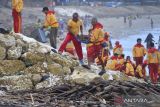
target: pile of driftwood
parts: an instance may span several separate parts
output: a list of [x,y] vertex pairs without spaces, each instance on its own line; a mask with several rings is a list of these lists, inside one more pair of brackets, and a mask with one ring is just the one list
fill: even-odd
[[[85,85],[65,84],[60,86],[37,90],[22,91],[6,92],[6,94],[5,95],[1,95],[0,100],[0,107],[32,107],[30,106],[39,107],[109,107],[119,105],[125,107],[133,107],[137,104],[139,105],[136,107],[160,107],[159,98],[160,100],[160,88],[149,84],[132,82],[130,81],[104,81],[100,79],[96,79],[89,84],[91,85],[83,86]],[[125,98],[135,99],[133,98],[140,99],[138,100],[134,101],[130,102],[124,101],[124,97]],[[140,100],[141,97],[141,101],[138,101]]]

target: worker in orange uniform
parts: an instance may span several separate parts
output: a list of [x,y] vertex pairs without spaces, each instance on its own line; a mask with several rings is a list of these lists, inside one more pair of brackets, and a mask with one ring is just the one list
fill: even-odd
[[42,11],[46,16],[43,28],[50,28],[50,32],[49,37],[51,46],[56,49],[57,48],[56,44],[57,46],[57,37],[59,24],[55,15],[55,12],[53,11],[51,11],[47,8],[49,7],[44,7]]
[[146,79],[146,72],[145,67],[148,65],[143,63],[142,65],[138,65],[135,71],[136,74],[134,75],[138,78],[141,78]]
[[107,62],[106,67],[106,69],[112,70],[116,70],[116,66],[118,63],[118,54],[115,53]]
[[88,64],[90,67],[90,64],[95,62],[95,58],[96,58],[101,54],[102,50],[102,44],[104,41],[104,37],[103,26],[98,22],[97,18],[93,18],[91,22],[92,26],[90,38],[89,43],[87,45],[87,52]]
[[21,13],[23,9],[23,0],[12,0],[12,10],[13,22],[14,32],[17,33],[21,33],[22,29],[22,20]]
[[138,38],[137,41],[137,43],[133,48],[132,52],[134,61],[136,62],[136,66],[140,65],[138,64],[142,65],[144,56],[146,55],[146,50],[142,44],[141,45],[142,39]]
[[122,55],[123,54],[123,50],[122,45],[120,45],[119,41],[116,41],[115,43],[115,47],[113,49],[113,54],[115,54],[115,53],[119,55]]
[[80,34],[82,37],[83,33],[83,25],[82,20],[79,19],[79,17],[78,13],[74,13],[72,17],[74,17],[68,21],[68,31],[67,35],[65,39],[61,45],[58,51],[58,53],[59,53],[61,54],[65,49],[68,43],[71,41],[73,42],[75,49],[79,59],[80,64],[83,65],[84,65],[83,59],[83,55],[82,50],[81,41],[78,39],[77,39]]
[[149,47],[147,56],[148,64],[148,65],[150,77],[153,84],[156,84],[157,83],[158,75],[158,70],[159,60],[158,56],[159,58],[158,51],[155,47],[154,49],[154,43],[151,43],[150,45],[150,49]]
[[118,55],[117,61],[116,70],[121,71],[122,67],[124,66],[125,60],[125,55],[123,54],[119,56]]
[[134,64],[131,60],[130,56],[127,56],[126,61],[125,68],[126,66],[125,70],[125,74],[129,76],[135,76],[134,69],[135,65]]

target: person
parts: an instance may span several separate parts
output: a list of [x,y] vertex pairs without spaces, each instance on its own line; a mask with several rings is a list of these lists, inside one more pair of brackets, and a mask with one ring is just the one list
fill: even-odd
[[153,40],[154,36],[150,33],[149,33],[146,38],[145,41],[147,50],[148,49],[150,48],[150,44],[156,42]]
[[119,41],[116,41],[115,43],[115,47],[113,49],[113,54],[115,54],[115,53],[119,55],[122,55],[123,54],[123,50],[122,45],[120,45]]
[[135,75],[137,78],[141,78],[146,79],[146,72],[145,67],[147,66],[147,62],[143,61],[145,62],[141,65],[138,65],[135,71]]
[[110,41],[110,36],[109,32],[105,32],[104,37],[104,39],[107,45],[107,49],[110,50],[111,49],[110,46],[111,46]]
[[57,48],[56,44],[57,46],[57,39],[56,41],[57,37],[59,24],[56,17],[55,12],[48,9],[48,7],[44,7],[42,11],[46,16],[44,24],[42,28],[50,28],[50,32],[49,37],[51,46],[56,49]]
[[125,60],[125,55],[123,54],[119,56],[118,55],[117,61],[116,70],[121,71],[122,67],[124,66]]
[[112,70],[116,70],[116,66],[118,63],[118,54],[116,53],[112,56],[111,57],[107,62],[106,67],[106,69]]
[[80,64],[83,65],[84,65],[83,58],[82,48],[81,43],[78,38],[80,31],[82,36],[83,34],[83,27],[82,22],[79,18],[79,17],[78,13],[73,13],[72,20],[71,18],[68,22],[68,31],[67,35],[65,39],[61,45],[58,51],[58,53],[62,54],[66,47],[69,42],[72,41],[74,45],[77,55],[79,59]]
[[142,44],[141,43],[142,39],[140,38],[137,39],[137,43],[138,44],[134,45],[132,52],[134,61],[136,62],[136,68],[139,64],[142,65],[144,56],[146,55],[146,50]]
[[23,8],[23,4],[24,6],[23,1],[24,0],[12,0],[12,9],[13,23],[14,32],[17,33],[21,33],[22,31],[22,19],[21,15]]
[[92,29],[91,30],[89,43],[87,45],[87,52],[88,64],[90,67],[90,64],[95,62],[95,59],[99,56],[100,56],[102,49],[102,44],[104,41],[104,35],[103,28],[102,24],[99,23],[97,19],[98,18],[92,18],[91,22],[92,26]]
[[154,23],[152,17],[151,20],[151,27],[153,30],[154,25],[153,27]]
[[160,37],[159,35],[158,46],[158,51],[160,51]]
[[130,56],[127,56],[126,59],[125,70],[125,74],[129,76],[135,76],[134,69],[134,64],[131,60]]
[[154,47],[154,43],[151,43],[150,46],[151,46],[148,50],[147,58],[148,62],[148,65],[150,77],[153,84],[156,84],[157,83],[158,75],[158,71],[159,59],[159,55],[158,50]]

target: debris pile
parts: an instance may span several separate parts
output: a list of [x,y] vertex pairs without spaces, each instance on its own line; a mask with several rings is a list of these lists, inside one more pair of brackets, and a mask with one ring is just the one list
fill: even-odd
[[[111,81],[105,81],[100,78],[96,78],[92,81],[91,81],[89,85],[85,85],[65,84],[59,86],[36,90],[26,91],[15,91],[9,92],[4,95],[2,94],[0,98],[0,106],[4,106],[29,107],[29,106],[46,107],[72,107],[107,107],[115,105],[119,105],[128,107],[128,106],[133,104],[136,105],[138,104],[138,107],[158,107],[159,103],[160,93],[160,89],[151,85],[143,83],[137,83],[129,81],[115,81],[117,80]],[[144,99],[142,100],[146,102],[131,102],[123,101],[124,99],[118,103],[117,101],[119,101],[118,98],[135,98]]]

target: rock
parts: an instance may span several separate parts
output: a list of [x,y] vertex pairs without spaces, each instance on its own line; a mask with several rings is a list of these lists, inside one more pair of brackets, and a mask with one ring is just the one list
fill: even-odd
[[129,79],[129,77],[123,73],[119,71],[112,71],[111,70],[107,71],[104,75],[103,73],[102,77],[105,81],[106,80],[115,80],[124,81],[128,81]]
[[6,49],[5,48],[0,46],[0,60],[1,60],[5,59],[6,55]]
[[37,84],[36,83],[35,89],[38,89],[45,88],[53,86],[62,84],[63,83],[64,84],[61,79],[57,76],[55,76],[51,74],[48,76],[50,77],[45,80]]
[[46,54],[51,52],[51,49],[48,47],[44,45],[40,45],[38,48],[37,47],[35,51],[39,53]]
[[33,86],[32,82],[30,78],[30,76],[24,75],[18,75],[14,76],[5,76],[1,78],[0,79],[0,84],[1,86],[5,86],[8,87],[8,90],[29,90],[33,88]]
[[48,67],[48,71],[54,75],[63,76],[64,74],[64,72],[62,66],[59,64],[55,63],[53,64],[49,64]]
[[71,74],[71,69],[68,67],[63,67],[63,71],[65,75],[70,74]]
[[9,48],[7,54],[7,58],[12,60],[17,59],[21,57],[22,49],[22,47],[18,46],[19,47],[12,46],[14,47]]
[[24,70],[26,68],[24,63],[22,61],[18,60],[4,60],[0,61],[0,73],[2,76],[6,75],[4,76],[9,75],[14,75],[18,73],[20,73],[20,71]]
[[78,66],[78,64],[77,60],[74,60],[68,56],[62,56],[58,54],[54,53],[53,53],[48,56],[47,57],[47,62],[50,63],[55,62],[63,66],[64,67],[65,66],[70,68],[74,68],[74,67]]
[[22,47],[22,53],[23,53],[27,52],[29,48],[29,44],[25,43],[20,39],[17,39],[16,42],[16,46],[18,47]]
[[50,86],[49,81],[46,80],[42,82],[37,84],[35,87],[35,89],[37,89],[46,88]]
[[46,71],[45,63],[40,63],[42,62],[38,63],[32,66],[28,67],[24,70],[21,72],[24,74],[36,74],[45,73]]
[[36,52],[36,48],[37,50],[40,46],[41,45],[37,42],[32,42],[28,44],[29,47],[28,51],[32,52]]
[[102,75],[102,78],[105,80],[109,80],[110,76],[110,75],[106,73]]
[[22,60],[25,62],[26,66],[31,66],[38,63],[39,62],[45,62],[46,59],[45,54],[37,53],[31,52],[27,52],[22,55]]
[[75,82],[73,83],[82,84],[87,84],[91,82],[94,78],[100,77],[100,76],[94,73],[90,73],[92,72],[82,67],[76,67],[72,75],[71,76],[71,81]]
[[31,77],[32,82],[34,85],[40,82],[42,78],[43,77],[39,74],[33,74]]
[[15,38],[13,36],[0,34],[0,45],[7,48],[13,46],[17,45],[16,44]]

